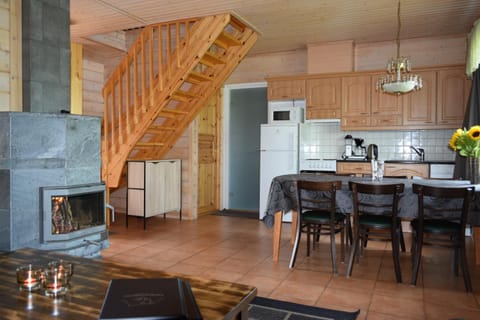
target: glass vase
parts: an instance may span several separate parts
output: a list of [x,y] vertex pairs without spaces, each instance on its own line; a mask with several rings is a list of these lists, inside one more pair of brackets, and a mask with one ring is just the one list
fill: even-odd
[[466,178],[473,184],[479,184],[480,182],[480,173],[479,158],[472,157],[468,157],[467,159],[466,168]]

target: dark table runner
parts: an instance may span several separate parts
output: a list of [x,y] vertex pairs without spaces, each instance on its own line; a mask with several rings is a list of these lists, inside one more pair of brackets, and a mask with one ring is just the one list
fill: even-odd
[[[400,195],[399,206],[399,217],[409,220],[415,218],[418,212],[418,208],[417,195],[412,192],[412,183],[428,185],[453,187],[458,186],[466,186],[471,185],[469,181],[455,180],[404,179],[396,178],[385,178],[381,181],[372,181],[371,178],[361,178],[346,176],[318,175],[310,174],[289,174],[275,177],[272,181],[267,202],[267,207],[263,221],[270,229],[274,224],[274,213],[280,211],[287,212],[297,208],[296,189],[296,181],[300,180],[315,181],[331,181],[338,180],[342,181],[342,189],[337,191],[336,195],[336,199],[338,210],[343,213],[348,214],[352,212],[353,206],[351,193],[348,186],[348,181],[354,181],[368,183],[377,183],[381,184],[398,183],[403,183],[405,187],[404,192]],[[480,194],[477,195],[472,203],[472,207],[467,222],[473,225],[480,225]],[[480,186],[477,186],[476,191],[480,193]]]

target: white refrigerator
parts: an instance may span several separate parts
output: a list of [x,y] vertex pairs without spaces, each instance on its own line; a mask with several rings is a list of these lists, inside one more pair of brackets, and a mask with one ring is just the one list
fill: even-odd
[[[287,174],[294,174],[298,173],[298,158],[299,132],[300,124],[261,124],[261,131],[260,156],[260,189],[259,218],[262,219],[265,215],[271,182],[275,176]],[[291,213],[284,215],[283,221],[291,221]]]

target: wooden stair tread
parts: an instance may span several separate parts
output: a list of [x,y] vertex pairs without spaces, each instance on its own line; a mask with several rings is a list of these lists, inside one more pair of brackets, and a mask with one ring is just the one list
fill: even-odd
[[180,115],[188,114],[189,112],[189,111],[173,109],[167,108],[163,108],[161,112],[176,114],[182,114]]
[[172,98],[176,100],[180,100],[181,101],[186,102],[193,99],[199,98],[202,96],[197,95],[184,91],[177,90],[172,94]]
[[212,79],[212,78],[206,75],[195,71],[191,71],[187,77],[187,81],[193,83],[197,84],[206,81],[211,81]]
[[147,132],[152,133],[162,133],[166,131],[174,131],[175,129],[175,127],[169,126],[152,126],[147,129]]
[[146,148],[157,147],[161,147],[165,145],[164,143],[160,142],[139,142],[133,147],[137,149],[140,148]]
[[225,49],[227,49],[232,46],[237,46],[241,45],[241,42],[238,40],[234,38],[229,34],[223,31],[215,41],[216,44]]
[[219,64],[226,64],[226,61],[220,57],[215,55],[214,54],[210,52],[206,52],[200,61],[204,64],[208,66],[212,67]]

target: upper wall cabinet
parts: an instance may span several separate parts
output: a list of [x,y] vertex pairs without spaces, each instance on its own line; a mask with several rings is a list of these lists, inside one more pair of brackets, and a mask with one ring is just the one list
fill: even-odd
[[366,127],[370,126],[371,104],[371,80],[369,75],[365,76],[350,76],[342,78],[342,128],[353,128]]
[[401,126],[402,122],[402,110],[401,97],[394,95],[385,94],[376,90],[376,82],[380,74],[371,74],[373,75],[351,76],[342,78],[342,128],[345,130],[353,130],[386,129],[397,128]]
[[417,91],[403,95],[403,126],[410,128],[424,128],[430,126],[434,126],[436,123],[436,71],[426,71],[416,73],[422,78],[423,88]]
[[466,79],[464,68],[454,68],[437,71],[437,106],[436,115],[437,125],[449,127],[460,127],[462,124],[470,90],[471,82]]
[[268,100],[278,100],[301,99],[305,99],[305,79],[293,79],[291,80],[276,80],[268,81]]
[[325,119],[340,119],[341,115],[341,77],[334,77],[332,78],[328,78],[306,79],[306,120]]
[[452,67],[434,71],[417,72],[423,79],[423,87],[421,90],[404,95],[403,128],[408,129],[453,128],[461,126],[463,121],[466,106],[470,89],[470,82],[466,79],[463,67]]
[[274,78],[268,80],[268,100],[306,99],[306,120],[341,118],[341,130],[386,130],[437,129],[458,128],[462,124],[471,84],[464,74],[464,66],[446,66],[444,67],[417,69],[413,71],[422,77],[423,83],[423,88],[417,91],[401,95],[389,94],[376,90],[376,82],[379,77],[384,76],[384,72],[355,72],[332,74],[305,75],[296,77]]
[[395,94],[388,94],[376,89],[376,85],[378,78],[384,76],[384,72],[380,74],[373,74],[371,77],[371,126],[376,127],[383,128],[398,127],[402,125],[402,117],[403,109],[402,102],[403,97]]

